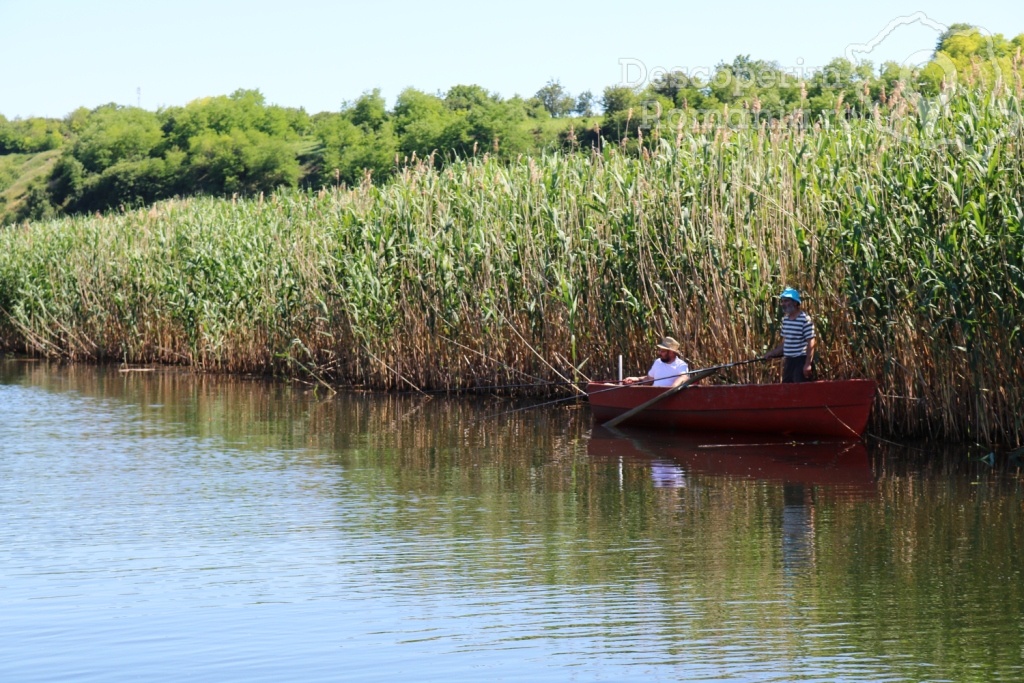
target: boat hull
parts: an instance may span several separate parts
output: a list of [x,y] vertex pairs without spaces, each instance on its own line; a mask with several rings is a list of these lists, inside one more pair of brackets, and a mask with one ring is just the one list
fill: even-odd
[[[859,440],[866,426],[877,387],[873,380],[843,380],[784,384],[690,386],[636,414],[622,424],[633,426],[661,427],[692,432],[738,432],[826,436]],[[622,386],[608,383],[592,382],[586,387],[594,420],[603,423],[648,401],[669,389],[649,386]]]

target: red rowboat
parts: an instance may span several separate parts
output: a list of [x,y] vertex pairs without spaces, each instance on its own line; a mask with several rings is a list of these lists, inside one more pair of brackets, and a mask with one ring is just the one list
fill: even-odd
[[[664,427],[696,432],[749,432],[771,434],[796,434],[859,439],[866,427],[877,385],[873,380],[812,381],[794,384],[720,385],[691,385],[627,419],[623,425]],[[597,422],[603,423],[651,400],[670,389],[650,386],[623,386],[612,383],[593,382],[586,386],[592,413]]]

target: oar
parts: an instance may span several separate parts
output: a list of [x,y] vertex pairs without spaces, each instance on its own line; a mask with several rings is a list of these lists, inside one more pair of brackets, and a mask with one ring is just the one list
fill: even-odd
[[673,395],[684,389],[699,380],[717,371],[717,368],[710,368],[692,373],[690,378],[684,382],[671,388],[646,402],[614,418],[605,422],[602,426],[607,427],[614,427],[660,401]]
[[736,366],[766,360],[762,357],[706,368],[690,373],[691,377],[684,382],[671,388],[646,402],[602,424],[605,427],[614,427],[651,406],[677,393],[703,378],[723,369]]

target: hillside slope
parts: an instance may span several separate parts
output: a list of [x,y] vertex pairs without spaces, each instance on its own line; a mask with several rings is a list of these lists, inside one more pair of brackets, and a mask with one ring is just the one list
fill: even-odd
[[0,225],[5,225],[15,221],[32,183],[49,175],[60,154],[59,148],[33,154],[14,154],[0,155]]

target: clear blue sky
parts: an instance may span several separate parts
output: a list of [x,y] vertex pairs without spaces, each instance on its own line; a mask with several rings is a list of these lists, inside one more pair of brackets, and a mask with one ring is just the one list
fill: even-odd
[[[463,0],[348,2],[309,0],[90,0],[0,0],[0,64],[5,65],[0,94],[0,113],[9,118],[35,116],[61,117],[80,106],[93,107],[110,102],[153,110],[243,88],[259,89],[271,103],[314,111],[335,111],[367,90],[379,87],[390,105],[401,90],[410,86],[433,94],[457,84],[478,84],[505,97],[532,94],[553,78],[574,94],[590,89],[598,98],[606,86],[637,81],[659,69],[707,70],[740,54],[777,62],[786,70],[813,69],[847,53],[850,46],[875,44],[868,57],[877,65],[886,60],[917,61],[933,49],[938,26],[964,21],[1010,38],[1024,32],[1024,3],[1019,1],[867,0],[846,3],[734,2],[606,1],[567,2],[527,0],[509,3],[468,2]],[[926,20],[903,24],[900,18],[923,12]],[[894,29],[878,41],[879,33],[895,22]]]

